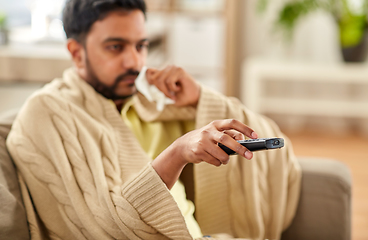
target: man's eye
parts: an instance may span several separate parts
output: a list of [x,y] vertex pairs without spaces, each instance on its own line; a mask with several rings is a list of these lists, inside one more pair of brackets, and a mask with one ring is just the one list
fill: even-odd
[[148,47],[148,45],[146,44],[138,44],[136,47],[137,51],[141,51],[143,49]]
[[123,49],[122,45],[117,45],[119,44],[115,45],[111,45],[107,47],[109,49],[107,50],[116,51],[121,51]]

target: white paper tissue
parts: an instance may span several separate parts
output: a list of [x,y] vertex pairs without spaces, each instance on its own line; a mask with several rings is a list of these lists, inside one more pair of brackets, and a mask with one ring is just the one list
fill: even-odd
[[170,104],[174,104],[175,102],[171,99],[165,96],[165,94],[160,91],[155,85],[150,85],[147,80],[146,78],[146,74],[147,68],[145,65],[140,72],[138,76],[135,81],[135,84],[138,91],[143,95],[150,101],[152,102],[156,102],[156,107],[158,111],[162,111],[163,110],[165,105]]

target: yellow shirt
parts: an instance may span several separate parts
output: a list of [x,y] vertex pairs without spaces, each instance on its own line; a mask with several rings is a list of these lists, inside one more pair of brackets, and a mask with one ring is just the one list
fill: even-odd
[[[152,160],[154,159],[175,140],[184,134],[194,129],[194,121],[169,121],[145,122],[140,119],[134,108],[132,99],[125,104],[121,112],[122,118],[135,135],[144,150]],[[198,224],[194,218],[193,214],[194,212],[194,204],[190,201],[186,199],[185,189],[183,184],[178,180],[174,185],[170,191],[178,206],[184,218],[189,231],[193,238],[199,238],[203,236]]]

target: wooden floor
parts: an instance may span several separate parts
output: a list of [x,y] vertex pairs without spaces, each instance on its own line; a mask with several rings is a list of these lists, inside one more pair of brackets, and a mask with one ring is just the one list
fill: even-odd
[[299,156],[310,156],[332,158],[345,163],[351,170],[353,181],[353,187],[352,194],[353,198],[352,207],[352,240],[368,240],[368,138],[361,137],[353,135],[343,136],[336,136],[323,134],[309,133],[286,133],[292,141],[296,155]]

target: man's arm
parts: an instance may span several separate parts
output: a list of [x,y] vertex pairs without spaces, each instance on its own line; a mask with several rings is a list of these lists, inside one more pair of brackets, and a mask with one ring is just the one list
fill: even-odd
[[202,128],[190,132],[179,138],[159,155],[152,163],[153,168],[155,169],[167,186],[170,189],[178,179],[182,170],[187,163],[197,163],[204,162],[216,166],[226,165],[229,161],[229,155],[224,152],[218,145],[218,143],[222,143],[235,151],[240,155],[250,160],[252,158],[253,154],[235,140],[242,139],[244,135],[251,138],[257,138],[257,134],[253,130],[237,120],[229,119],[227,120],[220,120],[214,121]]
[[[222,231],[220,226],[222,221],[231,213],[233,226],[232,227],[238,236],[248,236],[253,234],[261,238],[279,238],[282,230],[291,220],[295,212],[298,200],[300,185],[300,169],[293,153],[291,143],[286,139],[286,143],[283,149],[272,151],[264,151],[254,154],[254,160],[250,162],[242,160],[242,155],[234,156],[227,166],[219,169],[212,168],[209,164],[195,165],[196,191],[196,212],[197,220],[201,226],[202,231],[207,232]],[[196,128],[200,129],[215,120],[229,118],[241,121],[256,131],[260,137],[285,137],[272,120],[248,110],[238,99],[226,97],[203,87],[200,94],[200,98],[196,108]],[[216,212],[221,215],[216,218],[208,219],[208,212]],[[213,201],[213,197],[218,198],[213,205],[208,203]],[[192,78],[186,78],[190,84]],[[228,209],[229,212],[217,211]],[[208,187],[216,184],[216,188]],[[224,232],[229,227],[224,226]],[[225,196],[224,192],[231,193]],[[253,226],[251,229],[246,226]]]
[[[217,120],[197,130],[190,132],[177,140],[157,157],[153,162],[152,165],[157,172],[168,187],[170,189],[177,180],[182,170],[187,163],[195,163],[206,162],[212,165],[218,166],[229,163],[229,156],[217,146],[219,142],[229,147],[245,158],[251,159],[253,154],[235,140],[243,139],[243,134],[248,137],[253,139],[258,137],[256,133],[250,128],[237,120],[230,119],[228,120]],[[154,84],[158,88],[168,97],[174,100],[176,106],[197,106],[200,96],[200,86],[186,71],[181,68],[173,66],[169,66],[162,70],[152,69],[148,69],[146,75],[150,84]]]
[[[114,239],[126,238],[133,239],[164,239],[182,235],[184,239],[191,239],[181,213],[167,188],[149,163],[136,157],[142,157],[133,151],[126,154],[128,158],[120,159],[117,133],[117,129],[105,125],[103,128],[94,127],[96,123],[95,119],[89,117],[79,109],[49,95],[33,97],[19,114],[7,141],[7,146],[25,182],[30,193],[35,211],[48,232],[63,239],[81,239],[85,238]],[[130,170],[130,177],[121,174],[121,168],[125,165],[125,171],[129,173],[129,165],[138,161],[143,162],[138,169]],[[74,118],[75,114],[80,114],[80,118]]]

